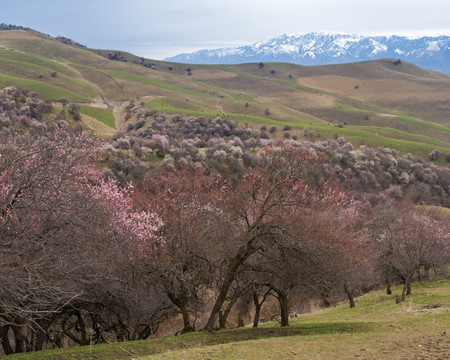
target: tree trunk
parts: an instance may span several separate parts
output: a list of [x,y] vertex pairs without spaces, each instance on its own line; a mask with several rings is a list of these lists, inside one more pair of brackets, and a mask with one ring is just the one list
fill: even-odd
[[216,324],[218,317],[220,311],[222,306],[225,301],[230,287],[236,276],[237,272],[241,266],[256,249],[252,248],[253,243],[252,241],[248,241],[243,249],[239,249],[238,253],[231,261],[227,269],[224,280],[220,289],[219,294],[214,305],[211,313],[207,323],[204,329],[209,331],[213,330]]
[[401,299],[402,303],[404,300],[405,302],[406,296],[411,294],[411,278],[409,275],[404,281],[404,283],[402,291]]
[[182,290],[181,290],[183,293],[181,294],[176,295],[173,291],[170,290],[166,291],[166,293],[170,301],[179,308],[181,314],[183,319],[183,328],[180,333],[185,333],[194,331],[194,329],[190,322],[190,316],[188,306],[187,307],[188,301],[188,297],[184,294],[184,287],[182,285]]
[[205,326],[205,330],[212,331],[214,328],[223,304],[225,302],[228,291],[234,278],[236,273],[231,271],[229,266],[229,270],[228,270],[221,288],[211,313],[207,323]]
[[26,348],[25,344],[25,340],[23,335],[22,332],[22,328],[17,326],[11,326],[11,327],[13,331],[15,342],[15,348],[14,353],[20,353],[24,352]]
[[259,324],[260,314],[261,309],[261,305],[255,305],[255,312],[253,326],[255,328],[257,328]]
[[44,344],[47,338],[46,336],[47,336],[45,332],[43,331],[38,331],[38,333],[36,335],[36,339],[33,351],[38,351],[42,350]]
[[255,292],[253,292],[253,299],[255,307],[255,312],[253,326],[255,328],[257,328],[259,323],[261,309],[263,302],[259,303],[259,298],[257,293]]
[[268,296],[271,292],[271,288],[269,288],[264,294],[261,302],[259,302],[259,295],[255,290],[253,293],[253,299],[255,306],[255,315],[253,325],[254,328],[258,327],[260,318],[260,314],[263,303],[265,302]]
[[386,293],[387,295],[391,295],[392,294],[391,285],[390,281],[388,280],[386,280]]
[[354,298],[352,292],[348,287],[347,284],[344,284],[344,291],[346,294],[348,298],[350,304],[350,308],[354,308],[355,306]]
[[288,298],[286,294],[282,291],[278,290],[274,290],[277,294],[277,298],[279,302],[280,308],[280,313],[281,319],[280,324],[282,327],[289,326],[289,309]]
[[187,306],[181,306],[180,309],[183,319],[183,328],[181,332],[182,333],[194,332],[194,329],[190,322],[190,315]]
[[411,283],[409,280],[407,287],[406,296],[410,296],[411,294]]
[[225,326],[227,317],[225,315],[224,317],[224,312],[220,311],[219,312],[218,316],[219,324],[219,329],[225,329]]
[[222,312],[221,310],[219,313],[219,328],[221,329],[225,329],[226,327],[226,322],[229,315],[235,302],[237,301],[238,297],[233,297],[226,306],[225,311]]
[[0,341],[2,345],[3,351],[5,355],[8,355],[13,353],[13,350],[11,344],[10,344],[8,335],[9,327],[8,325],[3,325],[5,326],[0,326]]
[[48,330],[53,323],[57,317],[56,313],[49,319],[42,319],[38,321],[39,325],[39,328],[35,330],[36,337],[35,342],[33,347],[33,351],[38,351],[42,350],[45,343],[46,343],[47,339]]

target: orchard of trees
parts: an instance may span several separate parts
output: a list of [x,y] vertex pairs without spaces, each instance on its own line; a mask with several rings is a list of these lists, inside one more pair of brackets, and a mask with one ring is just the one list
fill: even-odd
[[[203,120],[162,122],[144,129],[147,135],[126,136],[118,133],[108,145],[98,141],[52,113],[52,107],[27,90],[9,88],[0,92],[0,342],[4,354],[33,351],[49,348],[150,338],[166,321],[181,319],[179,331],[212,330],[243,324],[244,315],[251,314],[253,326],[258,326],[264,306],[269,298],[277,302],[280,326],[289,326],[289,314],[313,299],[326,306],[345,297],[355,307],[354,297],[376,287],[402,284],[403,288],[399,301],[404,301],[415,279],[430,279],[444,271],[450,260],[450,231],[448,218],[436,209],[415,205],[397,185],[380,186],[376,179],[367,179],[368,186],[350,186],[344,172],[362,170],[351,161],[350,144],[330,143],[337,150],[330,155],[324,145],[289,141],[275,147],[255,136],[249,145],[227,124]],[[386,156],[387,149],[376,155],[365,148],[367,157]],[[204,124],[205,133],[194,136],[199,123]],[[180,128],[187,135],[185,139],[176,138]],[[123,173],[126,161],[135,170]],[[230,313],[239,319],[236,325],[230,318]],[[213,128],[224,136],[214,136]],[[202,142],[205,152],[195,142]],[[128,157],[132,148],[135,158]]]

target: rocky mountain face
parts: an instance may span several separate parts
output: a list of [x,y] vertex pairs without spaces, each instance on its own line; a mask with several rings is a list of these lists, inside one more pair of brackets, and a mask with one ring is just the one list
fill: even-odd
[[267,41],[262,41],[246,46],[208,50],[202,50],[187,54],[182,54],[164,59],[170,61],[194,64],[232,64],[254,62],[286,62],[304,65],[321,65],[373,60],[385,58],[392,58],[404,60],[425,68],[444,73],[450,74],[450,36],[423,37],[413,39],[401,36],[371,36],[336,34],[320,33],[309,33],[302,35],[295,34],[291,35],[285,34]]

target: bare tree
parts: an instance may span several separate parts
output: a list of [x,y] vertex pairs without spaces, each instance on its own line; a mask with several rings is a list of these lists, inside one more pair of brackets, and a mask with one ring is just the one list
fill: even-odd
[[400,278],[403,284],[400,300],[404,302],[406,295],[410,294],[412,281],[419,275],[421,268],[428,272],[431,268],[437,271],[444,268],[450,257],[449,241],[450,233],[448,224],[439,212],[422,208],[417,208],[403,204],[399,206],[394,206],[382,213],[377,222],[378,227],[378,238],[379,266],[388,282],[394,277]]
[[299,215],[298,208],[310,207],[314,202],[316,206],[332,197],[325,186],[318,188],[305,184],[311,180],[310,175],[316,168],[321,166],[317,158],[299,148],[285,148],[280,152],[275,152],[270,150],[262,151],[259,156],[259,164],[252,171],[248,171],[238,183],[222,187],[221,192],[214,196],[219,201],[216,206],[221,209],[221,215],[218,220],[228,225],[222,227],[228,229],[226,247],[224,252],[223,269],[219,289],[213,309],[205,329],[212,330],[215,326],[220,311],[230,288],[238,273],[245,269],[248,259],[258,252],[271,247],[284,237],[289,237],[289,225],[295,223],[295,218]]

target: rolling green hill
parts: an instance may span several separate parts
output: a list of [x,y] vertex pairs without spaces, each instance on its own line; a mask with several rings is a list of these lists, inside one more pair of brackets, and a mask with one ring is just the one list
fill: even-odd
[[[56,101],[63,98],[97,108],[101,105],[109,114],[91,110],[84,114],[95,118],[109,126],[114,123],[119,131],[128,127],[124,117],[124,105],[131,97],[144,102],[148,109],[168,114],[182,113],[193,116],[226,117],[255,128],[265,125],[290,125],[290,135],[316,140],[343,136],[356,146],[367,144],[373,147],[393,147],[404,153],[410,153],[426,158],[432,150],[437,149],[443,154],[450,153],[450,76],[426,70],[405,62],[399,64],[390,59],[349,64],[309,67],[278,63],[229,65],[189,65],[149,60],[124,52],[89,49],[65,44],[41,33],[30,30],[0,31],[0,87],[15,85],[36,90],[42,97]],[[438,163],[445,165],[443,155]],[[113,113],[115,121],[110,120]]]

